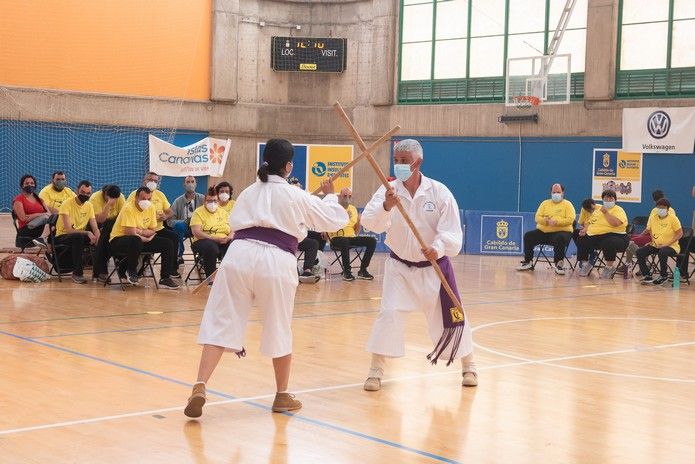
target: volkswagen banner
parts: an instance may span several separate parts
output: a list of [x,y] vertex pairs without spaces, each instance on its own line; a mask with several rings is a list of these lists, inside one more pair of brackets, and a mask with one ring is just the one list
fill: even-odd
[[664,153],[693,154],[695,142],[695,107],[683,107],[681,108],[624,108],[623,113],[623,150],[630,152],[649,153]]

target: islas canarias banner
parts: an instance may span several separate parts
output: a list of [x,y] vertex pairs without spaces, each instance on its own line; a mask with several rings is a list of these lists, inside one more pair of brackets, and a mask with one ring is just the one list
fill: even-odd
[[208,137],[184,147],[179,147],[171,144],[152,135],[149,135],[149,162],[150,170],[160,175],[177,177],[194,176],[205,176],[222,177],[230,151],[231,140]]

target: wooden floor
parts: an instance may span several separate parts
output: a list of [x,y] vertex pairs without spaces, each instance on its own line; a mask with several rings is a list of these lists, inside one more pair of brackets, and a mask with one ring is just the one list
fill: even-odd
[[[459,367],[429,366],[424,357],[431,348],[420,313],[408,319],[406,357],[389,363],[382,391],[370,394],[361,388],[369,363],[366,341],[379,304],[384,256],[377,256],[371,270],[378,278],[373,282],[343,282],[336,277],[298,288],[294,322],[294,361],[290,387],[305,404],[296,415],[272,414],[269,409],[275,391],[271,363],[258,353],[260,325],[256,316],[249,326],[246,359],[226,355],[209,384],[209,402],[200,421],[188,421],[181,412],[195,376],[200,349],[194,344],[207,292],[192,296],[189,290],[120,289],[63,282],[32,284],[0,281],[0,462],[4,463],[465,463],[693,463],[695,448],[695,288],[667,289],[641,286],[633,280],[600,281],[596,277],[556,276],[546,268],[518,274],[514,258],[459,256],[454,263],[465,308],[473,326],[480,387],[462,389]],[[0,229],[4,246],[10,233],[5,221]]]

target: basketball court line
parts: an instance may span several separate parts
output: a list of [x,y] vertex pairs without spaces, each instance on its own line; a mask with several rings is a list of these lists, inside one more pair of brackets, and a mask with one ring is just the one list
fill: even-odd
[[[534,360],[496,351],[475,343],[478,348],[499,356],[517,359],[513,362],[479,367],[481,371],[535,364],[574,369],[593,373],[649,380],[695,383],[695,380],[670,378],[617,373],[552,364],[554,362],[605,356],[628,353],[695,345],[695,341],[686,342],[582,354]],[[174,407],[128,413],[123,414],[12,429],[0,430],[0,436],[17,433],[93,423],[183,410],[184,406]],[[59,346],[35,340],[6,332],[0,331],[4,335],[99,362],[188,387],[193,385],[179,380]],[[456,462],[424,451],[411,448],[318,420],[293,414],[288,414],[305,422],[403,449],[444,462]],[[485,324],[474,330],[510,323],[546,320],[632,320],[695,323],[695,321],[673,319],[587,316],[583,317],[532,318],[501,321]],[[254,402],[257,400],[274,398],[274,393],[249,397],[238,398],[228,394],[214,390],[208,390],[209,393],[225,398],[225,400],[207,403],[206,407],[235,403],[244,403],[270,411],[268,406]],[[403,376],[383,380],[384,384],[456,374],[460,374],[458,370]],[[347,384],[335,385],[299,390],[295,394],[303,394],[361,387],[363,382]]]

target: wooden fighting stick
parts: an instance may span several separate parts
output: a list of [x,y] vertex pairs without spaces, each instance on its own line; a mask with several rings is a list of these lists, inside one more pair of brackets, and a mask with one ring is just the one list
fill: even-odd
[[[367,147],[360,137],[360,141],[363,143],[359,146],[362,151],[361,155],[356,158],[342,168],[333,175],[331,176],[330,181],[333,182],[337,180],[342,174],[352,168],[355,164],[371,155],[377,148],[385,142],[390,140],[393,135],[400,130],[400,126],[396,125],[381,137],[374,142],[371,146]],[[207,286],[208,282],[212,281],[217,272],[215,271],[192,290],[193,295]],[[320,187],[311,193],[315,195],[322,191]]]
[[[387,191],[392,189],[392,188],[378,164],[371,154],[366,149],[366,145],[340,104],[336,101],[334,108],[347,127],[358,146],[366,155],[368,161]],[[449,285],[436,260],[429,259],[445,290],[458,309],[463,313],[463,309],[457,297]],[[426,249],[429,245],[425,243],[419,232],[400,202],[401,201],[397,201],[396,206],[418,241],[422,249]]]

